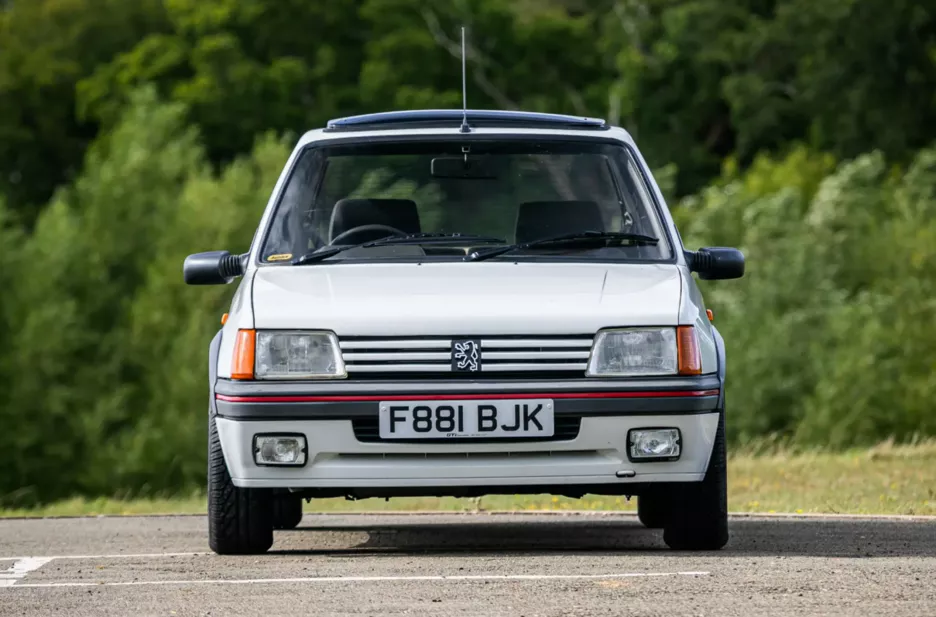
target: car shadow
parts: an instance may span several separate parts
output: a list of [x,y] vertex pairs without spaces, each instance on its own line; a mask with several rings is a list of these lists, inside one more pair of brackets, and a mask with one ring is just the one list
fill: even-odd
[[[282,550],[270,551],[291,554],[328,554],[338,557],[365,554],[473,553],[477,554],[619,553],[674,555],[663,543],[661,530],[646,529],[634,518],[567,520],[484,520],[480,522],[420,521],[369,525],[363,517],[359,524],[329,524],[307,516],[297,530],[276,533],[289,535]],[[936,557],[936,522],[886,519],[780,518],[773,519],[733,518],[730,522],[731,539],[725,548],[710,554],[871,558],[909,556]],[[306,550],[305,546],[321,546],[323,550]]]

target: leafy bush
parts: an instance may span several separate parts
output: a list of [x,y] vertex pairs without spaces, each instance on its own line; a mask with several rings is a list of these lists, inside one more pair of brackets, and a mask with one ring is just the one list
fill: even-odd
[[889,168],[880,152],[843,163],[817,183],[815,171],[829,169],[829,158],[798,150],[779,162],[762,159],[741,177],[728,173],[725,181],[686,201],[676,210],[689,246],[718,244],[742,247],[749,267],[744,280],[706,283],[706,295],[728,347],[728,387],[732,437],[739,440],[774,432],[804,443],[840,446],[876,442],[891,435],[905,440],[917,433],[936,433],[936,417],[929,403],[936,391],[936,337],[928,326],[936,317],[936,149],[921,151],[906,172]]
[[0,494],[5,502],[27,503],[73,493],[112,493],[117,486],[133,492],[171,491],[201,482],[204,469],[205,351],[232,289],[193,290],[182,285],[180,265],[184,255],[207,245],[246,249],[261,209],[289,151],[285,146],[268,139],[261,141],[251,156],[235,161],[217,178],[207,165],[197,132],[185,126],[182,106],[158,104],[150,91],[141,92],[114,131],[89,152],[84,173],[45,209],[28,237],[4,224],[0,209],[0,275],[5,291],[0,311],[4,328],[0,370],[5,386],[0,392],[3,426],[9,428],[0,435]]

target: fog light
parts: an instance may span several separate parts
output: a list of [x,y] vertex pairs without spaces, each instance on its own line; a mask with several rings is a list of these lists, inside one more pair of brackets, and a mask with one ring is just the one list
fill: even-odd
[[671,461],[679,458],[681,450],[681,436],[678,428],[655,428],[653,429],[631,429],[628,434],[628,455],[630,460],[635,461],[639,460],[652,461]]
[[307,452],[305,436],[300,435],[255,435],[253,448],[256,465],[291,466],[303,466],[306,462]]

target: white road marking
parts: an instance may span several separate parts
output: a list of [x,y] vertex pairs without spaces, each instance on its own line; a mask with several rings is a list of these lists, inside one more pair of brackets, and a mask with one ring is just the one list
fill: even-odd
[[160,580],[152,581],[92,582],[29,583],[14,585],[9,588],[95,587],[110,586],[157,586],[180,585],[236,585],[259,584],[294,583],[369,582],[438,581],[514,581],[567,580],[602,580],[633,578],[648,578],[682,576],[706,576],[711,573],[704,571],[687,571],[685,572],[663,572],[562,575],[536,574],[490,575],[463,575],[445,576],[437,575],[415,576],[353,576],[247,579]]
[[37,557],[0,557],[0,561],[13,561],[13,565],[5,571],[0,571],[0,587],[7,588],[97,587],[104,586],[156,586],[179,585],[234,585],[300,583],[439,581],[525,581],[548,580],[604,580],[634,578],[650,578],[684,576],[707,576],[711,572],[705,571],[612,573],[608,574],[516,574],[500,575],[494,574],[445,576],[441,575],[406,576],[347,576],[243,579],[212,579],[93,582],[80,581],[68,582],[22,583],[18,582],[31,572],[54,560],[146,559],[201,556],[214,554],[209,552],[172,552],[165,553],[109,554],[87,555],[64,555]]
[[30,572],[34,571],[51,561],[54,558],[44,557],[27,557],[14,560],[14,563],[7,569],[0,572],[0,587],[9,587],[13,586],[15,582],[24,577]]
[[86,559],[91,560],[123,558],[156,558],[196,556],[210,554],[203,552],[189,552],[185,553],[157,553],[135,554],[87,555],[67,555],[38,557],[32,556],[0,557],[0,561],[14,561],[13,565],[4,571],[0,571],[0,587],[12,587],[31,572],[54,560],[61,559],[82,560]]

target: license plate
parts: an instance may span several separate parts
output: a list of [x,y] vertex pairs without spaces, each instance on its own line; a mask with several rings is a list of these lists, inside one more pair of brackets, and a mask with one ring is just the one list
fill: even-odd
[[524,399],[520,400],[462,400],[440,401],[403,401],[381,402],[379,406],[379,423],[380,437],[384,439],[504,438],[549,437],[554,436],[554,412],[553,401],[549,399]]

